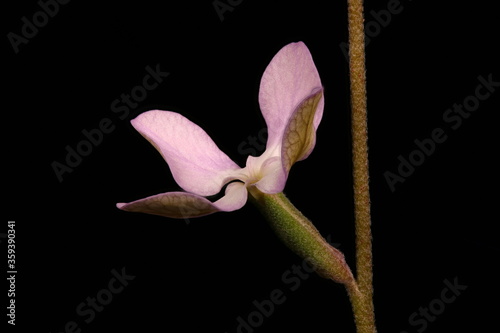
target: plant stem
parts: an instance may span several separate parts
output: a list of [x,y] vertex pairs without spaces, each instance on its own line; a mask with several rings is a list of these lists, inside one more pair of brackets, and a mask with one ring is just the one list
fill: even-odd
[[373,317],[373,313],[365,296],[359,289],[357,284],[355,282],[351,284],[346,284],[346,289],[348,293],[352,306],[355,322],[357,333],[372,333],[376,332]]
[[271,194],[265,194],[250,186],[249,190],[250,194],[249,198],[259,209],[282,242],[294,252],[305,260],[315,269],[317,273],[324,277],[345,285],[352,305],[356,327],[358,333],[374,333],[375,329],[372,310],[365,296],[360,290],[346,262],[343,254],[328,243],[314,226],[288,199],[283,193]]
[[349,50],[349,60],[351,89],[352,125],[353,177],[356,239],[356,276],[358,289],[351,286],[347,288],[353,304],[353,309],[356,317],[363,316],[362,320],[357,317],[356,321],[357,325],[362,323],[363,328],[358,326],[358,332],[376,332],[373,306],[372,247],[369,184],[368,153],[367,138],[366,84],[363,0],[348,0]]
[[325,240],[314,226],[288,199],[283,193],[269,194],[262,193],[257,188],[249,187],[250,194],[249,199],[255,204],[266,218],[271,227],[284,244],[299,256],[306,260],[321,276],[346,285],[356,284],[354,278],[350,269],[345,261],[344,255]]

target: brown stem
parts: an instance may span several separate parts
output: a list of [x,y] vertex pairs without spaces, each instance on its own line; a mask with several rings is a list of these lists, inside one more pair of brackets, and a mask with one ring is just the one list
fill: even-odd
[[356,241],[356,259],[357,287],[348,287],[349,294],[353,303],[355,317],[362,316],[362,320],[356,317],[356,323],[363,323],[362,330],[358,326],[358,332],[375,332],[373,301],[372,268],[372,245],[371,228],[369,182],[367,132],[366,87],[363,1],[359,0],[348,0],[349,50],[350,83],[351,87],[352,127],[353,175]]
[[365,296],[359,289],[356,283],[346,284],[346,289],[348,293],[352,306],[356,327],[358,333],[372,333],[376,332],[376,329],[372,310],[369,305]]

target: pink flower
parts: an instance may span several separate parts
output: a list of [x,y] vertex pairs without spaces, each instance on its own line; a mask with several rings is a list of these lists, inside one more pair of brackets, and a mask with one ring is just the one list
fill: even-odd
[[[275,55],[263,74],[260,85],[259,98],[260,107],[268,128],[268,139],[265,152],[259,157],[248,156],[245,168],[241,168],[220,150],[204,130],[180,114],[169,111],[154,110],[143,113],[131,121],[134,128],[153,144],[168,164],[176,182],[184,191],[163,193],[141,199],[128,203],[118,203],[117,207],[125,211],[140,212],[175,218],[187,218],[201,216],[221,211],[229,212],[239,209],[245,205],[249,191],[258,191],[271,194],[283,191],[291,166],[297,161],[307,158],[314,148],[316,131],[322,117],[324,105],[323,91],[320,78],[308,48],[302,42],[287,44]],[[212,203],[205,197],[217,194],[225,187],[225,195],[218,200]]]

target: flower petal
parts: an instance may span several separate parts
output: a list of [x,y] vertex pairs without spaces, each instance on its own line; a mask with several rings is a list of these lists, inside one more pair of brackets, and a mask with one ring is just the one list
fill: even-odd
[[291,166],[297,161],[307,158],[314,148],[316,139],[316,128],[314,125],[314,118],[321,100],[323,100],[323,93],[321,89],[319,91],[306,98],[297,108],[291,116],[283,134],[281,149],[281,155],[283,167],[286,173],[290,170]]
[[173,218],[190,218],[203,216],[222,211],[227,212],[237,210],[244,206],[247,200],[247,191],[245,185],[239,182],[235,182],[228,185],[225,192],[225,196],[213,203],[201,196],[186,192],[169,192],[155,195],[141,199],[128,203],[118,203],[116,207],[124,211],[135,212],[139,212]]
[[186,191],[206,196],[218,193],[226,182],[230,180],[231,171],[239,169],[238,165],[219,149],[207,133],[197,125],[178,113],[169,111],[153,110],[141,114],[131,121],[132,125],[160,152],[168,164],[174,178],[178,185]]
[[265,193],[272,194],[282,192],[285,186],[287,177],[287,172],[285,174],[281,159],[278,155],[265,159],[261,166],[259,167],[261,175],[260,180],[254,184],[260,191]]
[[[260,85],[259,98],[260,107],[268,128],[268,136],[267,149],[281,144],[283,132],[292,113],[303,100],[322,87],[321,81],[318,72],[308,49],[303,42],[289,44],[282,48],[274,57],[266,69],[262,77]],[[314,117],[314,127],[318,126],[323,113],[323,100],[321,100]]]
[[240,182],[235,182],[228,184],[228,185],[225,191],[225,196],[221,198],[212,204],[220,211],[224,211],[227,212],[237,210],[243,207],[247,200],[248,192],[246,187],[244,183]]
[[166,193],[158,194],[128,203],[118,203],[117,207],[122,210],[132,212],[138,212],[174,218],[186,218],[197,217],[206,215],[219,211],[210,201],[205,198],[192,193],[182,192],[168,192]]

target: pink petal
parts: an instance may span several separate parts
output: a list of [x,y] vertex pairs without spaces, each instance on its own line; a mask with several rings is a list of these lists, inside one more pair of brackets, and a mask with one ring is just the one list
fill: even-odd
[[316,137],[316,128],[314,125],[314,117],[319,105],[324,98],[321,89],[302,101],[291,115],[283,133],[282,142],[280,149],[274,149],[266,150],[261,156],[257,157],[248,156],[247,165],[250,169],[259,170],[262,177],[259,181],[254,184],[261,192],[268,193],[278,193],[283,191],[285,186],[290,168],[297,161],[307,158],[314,148]]
[[205,198],[191,193],[183,192],[168,192],[166,193],[158,194],[128,203],[118,203],[117,207],[122,210],[132,212],[138,212],[174,218],[186,218],[197,217],[206,215],[219,211],[211,202]]
[[[273,58],[263,74],[260,85],[259,100],[261,111],[265,119],[268,129],[268,136],[267,149],[281,144],[283,133],[285,128],[292,113],[303,100],[317,90],[322,88],[320,77],[308,48],[303,42],[289,44],[282,48]],[[320,122],[323,114],[324,100],[321,100],[314,118],[314,125],[316,129]]]
[[233,211],[239,209],[244,206],[247,200],[247,190],[243,183],[236,182],[228,185],[225,196],[214,203],[203,197],[187,192],[169,192],[151,196],[128,203],[118,203],[117,207],[122,210],[132,212],[138,212],[162,216],[172,218],[188,218],[199,217],[221,211]]
[[240,182],[233,182],[228,185],[225,191],[225,196],[212,204],[220,211],[224,211],[227,212],[237,210],[243,207],[247,200],[248,192],[246,187],[244,183]]
[[259,170],[259,172],[262,176],[258,181],[251,185],[256,187],[262,192],[270,194],[282,192],[286,184],[287,174],[282,165],[282,159],[278,156],[273,156],[273,151],[266,151],[264,154],[258,157],[249,156],[247,160],[247,166],[252,169]]
[[131,121],[132,125],[160,152],[168,164],[174,178],[180,187],[187,191],[204,196],[212,195],[218,193],[224,184],[231,179],[232,170],[236,170],[240,167],[220,150],[206,132],[198,126],[180,114],[169,111],[153,110],[141,114]]
[[288,173],[293,164],[308,157],[314,148],[316,140],[316,128],[314,125],[314,118],[320,104],[323,100],[323,92],[320,88],[319,90],[302,101],[290,117],[283,134],[281,149],[281,158],[284,170]]

